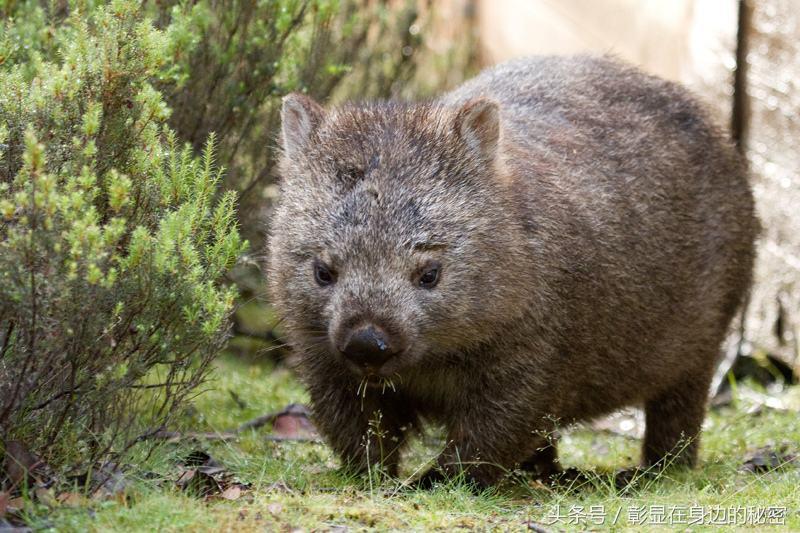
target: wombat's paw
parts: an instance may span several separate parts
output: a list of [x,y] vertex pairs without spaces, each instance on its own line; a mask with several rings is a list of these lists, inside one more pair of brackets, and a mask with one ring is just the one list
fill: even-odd
[[586,474],[577,468],[573,467],[571,467],[564,469],[560,469],[552,472],[541,479],[553,487],[570,489],[571,490],[578,489],[587,483],[589,479]]
[[542,480],[542,481],[557,477],[565,471],[560,465],[557,460],[547,459],[543,459],[537,456],[520,464],[519,466],[521,470],[529,474],[533,479]]
[[433,488],[437,485],[441,484],[447,481],[447,476],[442,471],[435,467],[433,467],[424,473],[415,480],[410,483],[409,487],[416,489],[429,490]]
[[461,472],[452,476],[438,468],[434,467],[427,471],[416,480],[411,482],[410,487],[414,489],[430,490],[454,480],[457,484],[462,484],[475,494],[478,494],[492,485],[493,483],[489,481],[483,481],[478,477],[471,475],[470,472]]
[[632,468],[623,469],[615,473],[614,478],[614,484],[616,489],[623,493],[640,488],[643,483],[655,479],[659,473],[653,469],[645,469],[638,467],[630,467]]

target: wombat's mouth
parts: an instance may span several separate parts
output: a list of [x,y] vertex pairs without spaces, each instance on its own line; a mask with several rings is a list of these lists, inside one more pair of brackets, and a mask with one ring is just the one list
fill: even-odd
[[368,382],[379,381],[386,378],[383,371],[383,367],[363,366],[358,365],[349,361],[346,361],[346,366],[357,376]]
[[398,382],[400,375],[398,372],[400,362],[394,358],[379,366],[369,365],[359,365],[346,359],[344,361],[346,367],[366,386],[372,388],[389,388],[394,389],[394,385]]
[[377,391],[382,394],[389,393],[396,393],[400,387],[402,380],[396,375],[393,377],[374,376],[365,376],[359,383],[359,388],[362,392],[368,389],[370,390]]
[[361,387],[373,389],[378,389],[385,392],[386,390],[396,391],[396,387],[397,379],[394,379],[373,374],[374,375],[365,375],[361,382]]

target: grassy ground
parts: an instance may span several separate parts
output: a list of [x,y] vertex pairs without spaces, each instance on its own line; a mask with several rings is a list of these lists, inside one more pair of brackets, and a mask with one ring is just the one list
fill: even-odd
[[[741,527],[743,520],[755,521],[766,519],[757,512],[786,512],[783,529],[800,530],[800,470],[795,463],[759,475],[741,470],[745,458],[756,448],[785,443],[796,450],[800,445],[800,418],[796,412],[767,409],[747,414],[752,405],[739,394],[733,405],[711,412],[703,438],[701,467],[694,471],[666,474],[624,494],[613,488],[610,471],[633,464],[638,454],[638,440],[608,433],[575,428],[564,437],[559,448],[564,464],[590,470],[589,481],[577,488],[554,490],[534,482],[513,482],[476,496],[457,483],[427,491],[403,490],[396,481],[376,479],[347,479],[336,473],[336,462],[325,445],[313,443],[272,442],[263,438],[269,428],[251,431],[234,440],[163,445],[147,458],[141,458],[142,470],[157,474],[132,483],[125,498],[74,507],[62,506],[35,519],[35,525],[69,531],[189,530],[193,531],[352,530],[431,530],[435,529],[526,530],[532,524],[547,531],[596,529],[627,530],[644,525],[649,529],[716,529],[720,523]],[[207,392],[196,399],[192,412],[182,423],[197,431],[221,431],[292,402],[305,402],[306,394],[287,371],[262,364],[248,364],[230,357],[221,359]],[[250,483],[253,489],[235,501],[204,501],[180,491],[175,485],[177,460],[198,447],[208,452],[243,482]],[[426,438],[414,445],[406,464],[407,476],[424,466],[436,453],[435,441]],[[797,386],[782,397],[797,406],[800,396]],[[688,524],[702,517],[703,526]]]

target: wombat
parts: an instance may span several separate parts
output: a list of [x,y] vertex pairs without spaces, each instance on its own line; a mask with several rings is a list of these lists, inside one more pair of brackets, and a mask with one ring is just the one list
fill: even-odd
[[643,405],[646,414],[643,465],[695,464],[709,386],[723,339],[750,286],[758,224],[743,159],[695,98],[680,86],[643,73],[612,58],[581,56],[519,59],[489,69],[441,98],[421,103],[383,102],[348,104],[327,111],[305,95],[291,94],[283,99],[280,197],[271,220],[267,270],[272,297],[299,362],[299,372],[309,388],[314,419],[327,441],[348,466],[361,470],[376,462],[396,475],[401,451],[410,433],[425,420],[445,426],[448,438],[436,466],[421,478],[422,484],[460,472],[478,486],[494,485],[506,471],[519,466],[547,473],[558,471],[555,451],[547,437],[557,426],[591,419],[629,405]]

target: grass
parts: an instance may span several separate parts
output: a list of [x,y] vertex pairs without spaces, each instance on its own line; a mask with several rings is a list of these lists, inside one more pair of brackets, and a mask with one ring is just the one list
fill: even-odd
[[[235,440],[161,445],[155,452],[136,461],[142,472],[151,472],[147,479],[132,480],[127,498],[40,510],[31,517],[33,526],[64,531],[120,531],[143,530],[180,531],[348,530],[450,530],[460,528],[486,530],[526,530],[530,522],[548,531],[598,529],[625,531],[646,525],[648,529],[686,529],[694,513],[705,513],[704,525],[691,526],[693,530],[716,529],[712,519],[740,530],[747,509],[786,508],[785,524],[780,529],[800,530],[800,469],[793,463],[759,475],[741,470],[742,463],[754,449],[786,443],[796,451],[800,446],[800,419],[797,412],[766,409],[752,415],[748,401],[736,398],[731,406],[710,412],[703,438],[700,467],[692,472],[669,472],[622,494],[613,485],[611,471],[632,465],[638,456],[639,440],[583,428],[572,429],[562,440],[560,448],[563,464],[587,470],[589,480],[581,486],[554,490],[534,482],[511,482],[476,496],[457,481],[431,491],[403,490],[396,481],[381,479],[349,479],[337,473],[335,459],[323,444],[267,441],[264,436],[268,428],[250,431]],[[259,415],[282,408],[288,403],[307,401],[307,395],[287,370],[230,357],[222,358],[207,391],[198,397],[180,424],[195,431],[223,431]],[[252,490],[236,501],[204,501],[176,489],[177,460],[198,447],[208,452],[243,482],[251,484]],[[406,475],[422,467],[436,455],[436,441],[429,437],[414,444],[406,462]],[[800,403],[800,390],[796,387],[782,395],[786,402]],[[650,521],[636,522],[642,508],[650,513]]]

